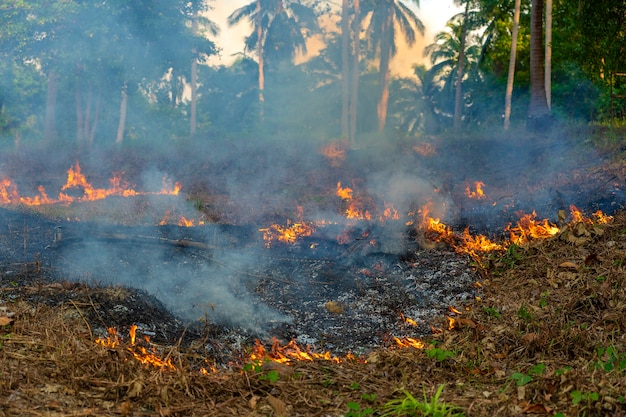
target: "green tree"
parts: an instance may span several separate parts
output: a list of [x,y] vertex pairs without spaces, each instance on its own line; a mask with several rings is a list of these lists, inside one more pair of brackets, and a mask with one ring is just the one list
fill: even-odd
[[292,59],[297,53],[306,51],[306,45],[303,28],[313,26],[316,22],[316,17],[313,10],[297,1],[271,0],[256,0],[237,9],[228,16],[228,24],[232,26],[237,24],[245,18],[253,25],[253,32],[245,39],[245,51],[256,50],[258,62],[258,97],[261,120],[264,112],[263,107],[265,99],[264,95],[265,85],[265,72],[266,60],[282,61],[286,58]]
[[546,125],[547,121],[550,117],[550,110],[548,106],[545,85],[544,49],[543,34],[543,24],[544,0],[532,0],[531,14],[530,61],[530,101],[528,113],[529,128],[534,129],[539,128]]
[[[379,92],[377,108],[378,124],[379,131],[384,131],[386,122],[389,97],[389,89],[390,75],[389,66],[391,58],[395,56],[397,52],[396,40],[402,35],[410,46],[416,42],[417,33],[424,35],[424,26],[422,22],[409,7],[399,0],[378,0],[373,2],[369,25],[368,30],[370,38],[374,44],[375,49],[378,53],[379,65],[379,78],[378,82]],[[411,0],[415,6],[419,7],[419,0]]]
[[[446,30],[440,32],[435,35],[435,42],[427,46],[424,51],[425,55],[430,57],[431,62],[433,65],[431,69],[433,75],[438,82],[442,84],[442,89],[443,97],[441,109],[443,113],[453,116],[454,114],[456,91],[456,81],[458,77],[458,70],[461,53],[462,41],[464,34],[464,14],[456,16],[449,20],[446,26]],[[477,38],[474,36],[468,39],[463,46],[465,51],[463,55],[465,63],[462,68],[463,73],[463,77],[472,71],[477,64],[481,49]]]

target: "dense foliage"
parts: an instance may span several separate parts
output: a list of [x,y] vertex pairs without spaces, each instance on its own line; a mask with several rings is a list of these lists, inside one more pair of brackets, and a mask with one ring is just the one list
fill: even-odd
[[[448,129],[454,116],[458,66],[463,44],[462,120],[464,129],[501,126],[513,19],[513,0],[473,0],[455,2],[468,11],[452,17],[447,26],[426,49],[426,57],[415,57],[415,76],[389,79],[389,60],[399,52],[401,37],[410,43],[423,32],[418,1],[360,1],[358,21],[353,17],[355,0],[343,2],[343,14],[338,3],[315,0],[252,0],[244,7],[231,11],[229,23],[252,28],[241,46],[243,56],[230,64],[208,65],[205,59],[220,52],[210,0],[180,1],[141,0],[136,2],[80,0],[61,2],[1,0],[0,12],[0,136],[5,144],[28,142],[64,143],[91,146],[133,141],[178,140],[192,136],[219,138],[232,136],[303,137],[333,139],[342,137],[342,109],[349,97],[342,104],[342,83],[348,83],[347,74],[357,74],[359,112],[353,111],[359,138],[434,134]],[[622,48],[626,30],[626,3],[607,0],[553,0],[551,112],[559,118],[596,122],[625,116],[626,100],[616,97],[626,94],[626,57]],[[528,113],[530,78],[530,0],[522,0],[512,111],[513,124],[524,125]],[[357,37],[343,38],[345,48],[359,38],[359,45],[343,53],[341,27],[359,32]],[[317,48],[302,60],[308,42],[314,37]],[[194,81],[192,61],[199,65],[198,78]],[[190,133],[190,113],[199,114]],[[349,25],[341,26],[342,16],[350,18]],[[188,93],[193,82],[198,94]]]

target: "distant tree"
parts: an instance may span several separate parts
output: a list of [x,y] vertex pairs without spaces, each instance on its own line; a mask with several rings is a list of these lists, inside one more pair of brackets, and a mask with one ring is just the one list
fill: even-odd
[[531,16],[530,61],[530,101],[528,113],[528,122],[531,129],[539,128],[547,123],[550,113],[547,101],[545,86],[544,57],[543,28],[543,18],[544,0],[532,0]]
[[237,24],[245,18],[253,25],[253,32],[245,39],[245,51],[256,50],[258,62],[258,96],[261,119],[263,116],[263,104],[265,100],[264,92],[265,88],[265,72],[266,58],[277,62],[286,58],[291,59],[299,52],[306,52],[306,45],[303,30],[307,26],[316,24],[316,17],[313,9],[302,4],[298,1],[272,0],[255,0],[250,3],[239,8],[230,14],[228,18],[228,24],[232,26]]
[[[437,82],[441,83],[444,100],[441,104],[441,110],[453,117],[454,113],[456,93],[456,81],[458,78],[458,72],[462,43],[464,21],[463,14],[453,17],[446,25],[446,30],[440,32],[435,35],[435,42],[426,46],[424,54],[430,57],[432,65],[431,71]],[[464,76],[470,72],[477,64],[481,48],[475,37],[464,43],[464,58],[465,64],[462,68]]]
[[519,21],[521,4],[521,0],[515,0],[513,25],[511,31],[512,35],[510,57],[508,70],[507,83],[505,95],[504,129],[508,130],[510,126],[511,104],[515,71],[515,67],[517,48],[517,44],[519,28]]
[[[416,40],[417,33],[424,34],[424,26],[422,22],[409,7],[399,0],[375,0],[370,6],[372,11],[368,30],[370,38],[378,51],[379,65],[379,94],[377,107],[378,125],[379,132],[384,130],[387,117],[387,110],[389,99],[389,87],[390,77],[389,66],[391,58],[397,54],[397,46],[396,42],[400,36],[404,37],[409,45],[413,45]],[[412,0],[412,3],[419,7],[419,0]]]

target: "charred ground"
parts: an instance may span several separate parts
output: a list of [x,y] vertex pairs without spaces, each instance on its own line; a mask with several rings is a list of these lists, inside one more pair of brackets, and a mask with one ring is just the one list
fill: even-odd
[[[580,144],[572,152],[551,146],[528,153],[528,147],[509,147],[496,140],[464,146],[435,143],[436,156],[424,156],[404,143],[405,159],[416,165],[416,178],[441,181],[442,190],[453,204],[448,214],[454,227],[497,232],[518,211],[534,205],[548,217],[572,203],[585,210],[617,211],[615,221],[607,226],[586,225],[565,227],[556,237],[474,260],[454,253],[450,248],[422,241],[410,227],[393,235],[403,241],[401,252],[366,244],[357,233],[386,233],[371,225],[360,225],[350,246],[334,247],[330,240],[321,238],[323,257],[309,251],[311,240],[295,246],[278,247],[261,270],[233,268],[223,249],[240,251],[261,244],[255,227],[293,216],[298,204],[314,201],[318,208],[342,210],[330,193],[340,176],[353,178],[352,184],[366,183],[364,171],[387,171],[379,152],[356,151],[340,168],[311,163],[303,173],[299,156],[279,169],[298,168],[296,176],[277,175],[276,187],[243,199],[261,197],[251,205],[234,198],[228,176],[236,163],[237,178],[256,177],[273,164],[259,157],[256,164],[241,164],[213,154],[203,166],[192,157],[186,165],[163,162],[156,170],[169,172],[187,186],[187,198],[202,216],[220,228],[215,241],[194,234],[194,229],[140,223],[163,210],[152,201],[118,201],[72,208],[84,221],[67,221],[68,211],[20,209],[2,211],[7,226],[2,235],[2,300],[15,321],[4,327],[1,355],[5,376],[1,409],[5,415],[75,414],[104,415],[346,415],[355,404],[362,410],[370,408],[380,414],[389,401],[406,397],[400,390],[431,398],[440,384],[446,384],[441,401],[458,407],[465,415],[511,415],[523,413],[584,415],[624,414],[624,354],[623,258],[626,221],[618,210],[623,196],[623,164],[617,159],[599,158],[595,148]],[[220,269],[247,276],[240,289],[296,316],[295,324],[311,323],[309,330],[287,322],[276,326],[274,336],[300,338],[319,347],[356,352],[359,358],[333,364],[323,361],[299,362],[289,366],[260,362],[245,373],[239,370],[249,359],[253,333],[211,324],[211,306],[205,306],[206,316],[192,327],[168,310],[156,295],[129,286],[111,285],[108,279],[127,264],[123,262],[95,276],[78,269],[58,269],[60,248],[79,254],[92,241],[121,246],[125,256],[156,245],[167,247],[170,265],[217,262]],[[160,354],[175,359],[177,369],[168,371],[134,362],[125,344],[113,349],[95,345],[94,338],[104,336],[106,327],[115,326],[124,336],[129,325],[139,324],[139,332],[152,337]],[[131,157],[109,156],[132,178],[139,178],[153,155],[140,152]],[[391,327],[401,336],[423,335],[426,349],[390,349]],[[477,179],[491,185],[490,202],[464,200],[464,188]],[[420,329],[404,329],[398,316],[427,310]],[[441,289],[443,277],[454,277],[454,290],[423,300],[414,294]],[[5,175],[24,179],[23,165],[14,161],[5,165]],[[364,309],[369,306],[384,307],[379,328]],[[548,158],[562,159],[566,165],[545,167]],[[217,366],[217,372],[201,375],[201,367]],[[336,302],[343,310],[327,309],[327,301]],[[452,305],[462,312],[459,316],[446,311]],[[457,319],[450,330],[445,315]],[[406,291],[408,277],[417,292]],[[430,335],[430,325],[441,331]],[[538,194],[554,197],[539,200]]]

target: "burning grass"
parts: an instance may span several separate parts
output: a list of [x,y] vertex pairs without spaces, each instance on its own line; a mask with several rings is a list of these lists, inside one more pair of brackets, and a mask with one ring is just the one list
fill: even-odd
[[[438,330],[424,339],[390,341],[389,348],[354,357],[311,356],[307,349],[293,344],[243,347],[229,364],[216,364],[202,347],[206,340],[163,346],[121,332],[97,335],[85,318],[93,305],[77,303],[66,297],[54,307],[37,303],[20,291],[5,289],[3,295],[0,360],[3,377],[0,381],[0,415],[189,416],[259,415],[300,416],[425,415],[433,410],[445,415],[583,415],[587,416],[626,415],[626,320],[625,258],[626,254],[626,213],[621,212],[610,222],[604,222],[600,216],[575,218],[545,239],[532,240],[481,255],[475,264],[482,277],[483,294],[475,302],[449,309],[449,313],[432,324]],[[67,294],[68,288],[52,284],[31,291]],[[161,361],[149,363],[137,360],[151,355]]]

